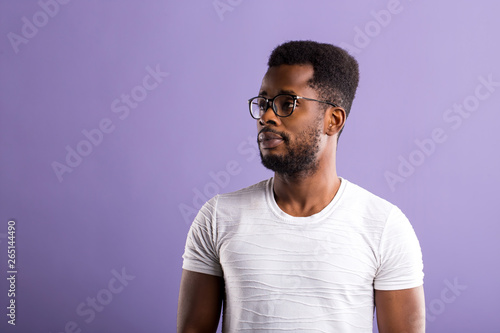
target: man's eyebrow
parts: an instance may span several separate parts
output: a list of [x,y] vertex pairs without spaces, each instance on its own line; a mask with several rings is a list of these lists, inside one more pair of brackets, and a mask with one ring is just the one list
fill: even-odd
[[[298,95],[292,90],[280,90],[279,89],[278,94],[285,94]],[[268,96],[267,92],[264,90],[263,90],[259,92],[259,96]]]

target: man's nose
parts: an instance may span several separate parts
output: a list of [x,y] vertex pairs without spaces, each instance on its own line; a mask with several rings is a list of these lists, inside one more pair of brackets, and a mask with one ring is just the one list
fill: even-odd
[[275,124],[276,126],[280,121],[279,117],[276,114],[273,109],[273,104],[270,100],[267,105],[267,108],[259,120],[259,122],[263,125],[270,122]]

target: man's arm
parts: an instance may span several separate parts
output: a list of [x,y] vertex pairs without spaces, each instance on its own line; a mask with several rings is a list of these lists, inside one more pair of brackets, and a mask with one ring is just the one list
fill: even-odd
[[399,290],[375,290],[375,303],[377,316],[378,328],[380,333],[425,333],[425,306],[423,286],[414,288]]
[[177,321],[177,333],[215,333],[219,322],[221,308],[224,292],[224,282],[222,277],[185,270],[183,270],[181,281],[178,306]]

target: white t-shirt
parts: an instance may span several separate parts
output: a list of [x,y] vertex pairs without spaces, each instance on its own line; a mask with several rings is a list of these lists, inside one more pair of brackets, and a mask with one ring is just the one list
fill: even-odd
[[414,231],[405,215],[395,206],[345,179],[341,179],[341,185],[333,200],[319,213],[306,217],[294,217],[283,212],[276,203],[273,193],[273,178],[238,191],[215,196],[201,208],[190,229],[183,257],[183,269],[224,277],[226,296],[223,313],[223,332],[344,332],[372,332],[374,309],[374,290],[394,290],[411,288],[423,285],[423,266],[420,246]]

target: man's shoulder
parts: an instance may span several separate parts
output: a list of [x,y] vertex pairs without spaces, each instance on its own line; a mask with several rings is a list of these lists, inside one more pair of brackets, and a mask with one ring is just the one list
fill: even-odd
[[273,179],[266,179],[254,184],[244,188],[231,192],[221,194],[217,195],[219,204],[223,203],[226,204],[235,204],[235,203],[247,200],[251,200],[254,198],[262,198],[265,196],[266,190],[272,180]]
[[243,215],[257,211],[263,211],[267,205],[266,194],[267,189],[273,179],[268,179],[232,192],[218,194],[210,199],[204,206],[202,210],[206,208],[210,210],[211,214],[215,214],[218,220],[239,221]]
[[354,211],[356,211],[371,218],[385,220],[393,209],[398,209],[396,206],[387,200],[356,184],[346,180],[346,187],[343,196],[343,205]]

